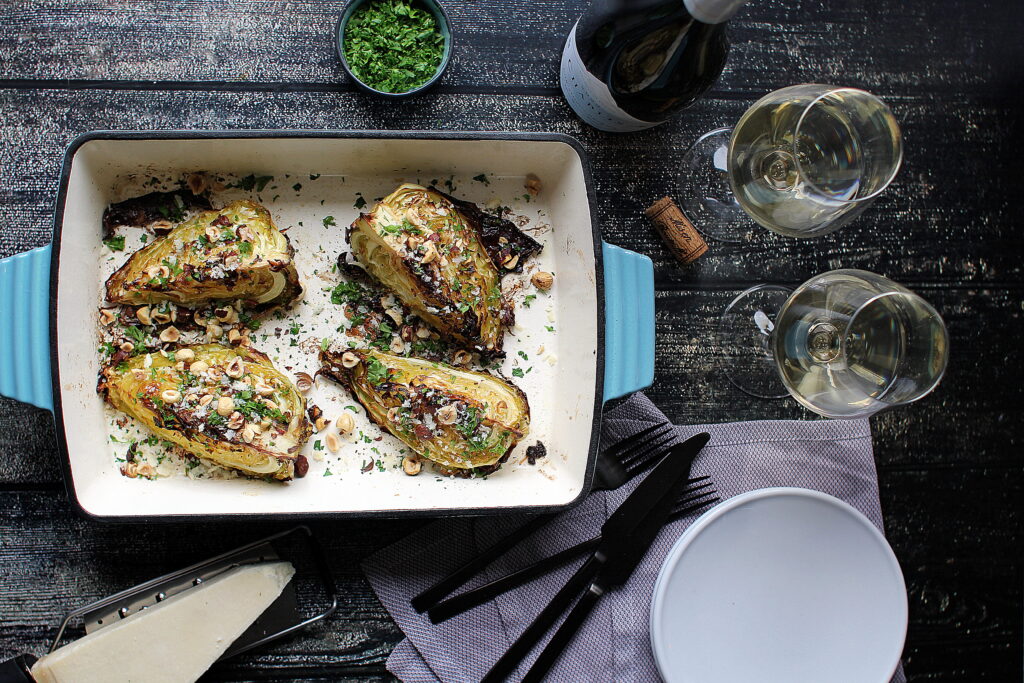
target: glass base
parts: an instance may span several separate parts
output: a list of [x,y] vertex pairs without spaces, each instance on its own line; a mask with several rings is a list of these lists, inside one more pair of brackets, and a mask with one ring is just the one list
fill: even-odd
[[779,375],[771,346],[771,338],[776,317],[793,290],[785,287],[773,285],[757,285],[739,294],[723,312],[719,322],[717,348],[720,363],[730,382],[745,393],[760,398],[772,399],[785,397],[789,394]]
[[704,134],[684,153],[680,173],[680,195],[681,208],[697,230],[707,237],[724,242],[743,242],[751,239],[757,226],[735,199],[728,176],[728,152],[732,128],[720,128]]

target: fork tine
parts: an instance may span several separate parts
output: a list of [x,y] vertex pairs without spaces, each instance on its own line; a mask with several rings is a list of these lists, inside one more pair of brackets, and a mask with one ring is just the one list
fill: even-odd
[[656,441],[652,441],[645,444],[639,449],[634,449],[629,452],[622,455],[619,459],[621,465],[629,471],[630,466],[637,460],[645,462],[658,457],[668,450],[668,447],[674,444],[678,440],[673,431],[669,433],[660,435]]
[[720,500],[720,496],[715,496],[711,499],[706,497],[716,493],[715,491],[711,491],[699,497],[703,499],[695,502],[680,509],[674,509],[670,518],[673,522],[681,517],[713,504]]
[[636,434],[620,441],[607,448],[602,454],[616,459],[620,459],[625,455],[638,449],[642,449],[647,444],[663,435],[666,429],[671,429],[672,425],[666,421],[641,430]]

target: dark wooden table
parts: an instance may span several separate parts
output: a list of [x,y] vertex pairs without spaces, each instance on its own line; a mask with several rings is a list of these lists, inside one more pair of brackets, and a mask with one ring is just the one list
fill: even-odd
[[[186,0],[174,3],[145,0],[8,0],[0,11],[0,257],[48,242],[61,155],[67,142],[87,129],[240,128],[554,130],[580,138],[595,167],[598,217],[607,240],[651,256],[656,266],[658,355],[652,398],[677,422],[813,417],[791,401],[760,401],[735,391],[715,366],[711,345],[714,323],[725,301],[754,282],[797,284],[812,274],[840,266],[884,273],[922,293],[943,313],[952,334],[952,364],[940,389],[917,405],[873,419],[885,528],[907,577],[911,622],[903,661],[911,681],[1020,680],[1022,628],[1022,382],[1021,359],[1024,225],[1021,175],[1024,5],[1017,0],[753,0],[734,23],[731,60],[717,88],[675,122],[641,134],[610,136],[581,125],[561,98],[557,80],[559,49],[583,1],[447,0],[458,33],[454,63],[438,88],[428,95],[401,104],[367,99],[345,81],[332,48],[332,31],[342,3],[313,0]],[[747,245],[716,245],[690,269],[675,265],[640,213],[654,199],[672,191],[678,158],[689,141],[709,128],[734,122],[749,103],[772,89],[798,82],[825,82],[863,87],[889,101],[904,129],[906,156],[899,178],[865,214],[842,232],[813,241],[793,241],[762,231]],[[0,398],[0,658],[22,651],[42,652],[63,613],[74,606],[280,528],[262,523],[123,527],[87,522],[73,514],[64,495],[50,414]],[[336,617],[290,641],[216,667],[209,680],[385,680],[384,658],[401,636],[357,569],[361,557],[415,529],[409,521],[314,523],[334,560],[343,601]]]

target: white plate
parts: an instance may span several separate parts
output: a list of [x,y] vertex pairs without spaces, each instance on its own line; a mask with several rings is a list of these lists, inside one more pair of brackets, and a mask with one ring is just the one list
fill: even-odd
[[710,510],[686,531],[667,556],[655,586],[651,614],[652,647],[661,676],[669,683],[801,683],[887,683],[898,665],[904,642],[908,617],[906,590],[900,566],[884,537],[868,519],[844,502],[820,492],[795,488],[768,488],[741,494]]

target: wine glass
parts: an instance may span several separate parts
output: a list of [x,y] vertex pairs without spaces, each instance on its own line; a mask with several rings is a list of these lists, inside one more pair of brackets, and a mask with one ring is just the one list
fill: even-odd
[[758,397],[780,397],[789,394],[807,408],[828,418],[863,418],[884,409],[917,401],[938,385],[948,361],[948,338],[945,324],[932,306],[914,292],[884,277],[861,270],[834,270],[814,277],[794,290],[772,285],[758,285],[738,296],[720,317],[718,344],[724,368],[730,380],[739,388]]
[[838,229],[862,212],[890,183],[901,165],[902,147],[898,123],[887,105],[875,96],[859,89],[810,84],[787,87],[768,94],[749,108],[734,127],[714,130],[700,137],[683,156],[679,193],[683,210],[701,233],[721,241],[738,242],[751,238],[752,220],[776,233],[799,238],[817,237]]

